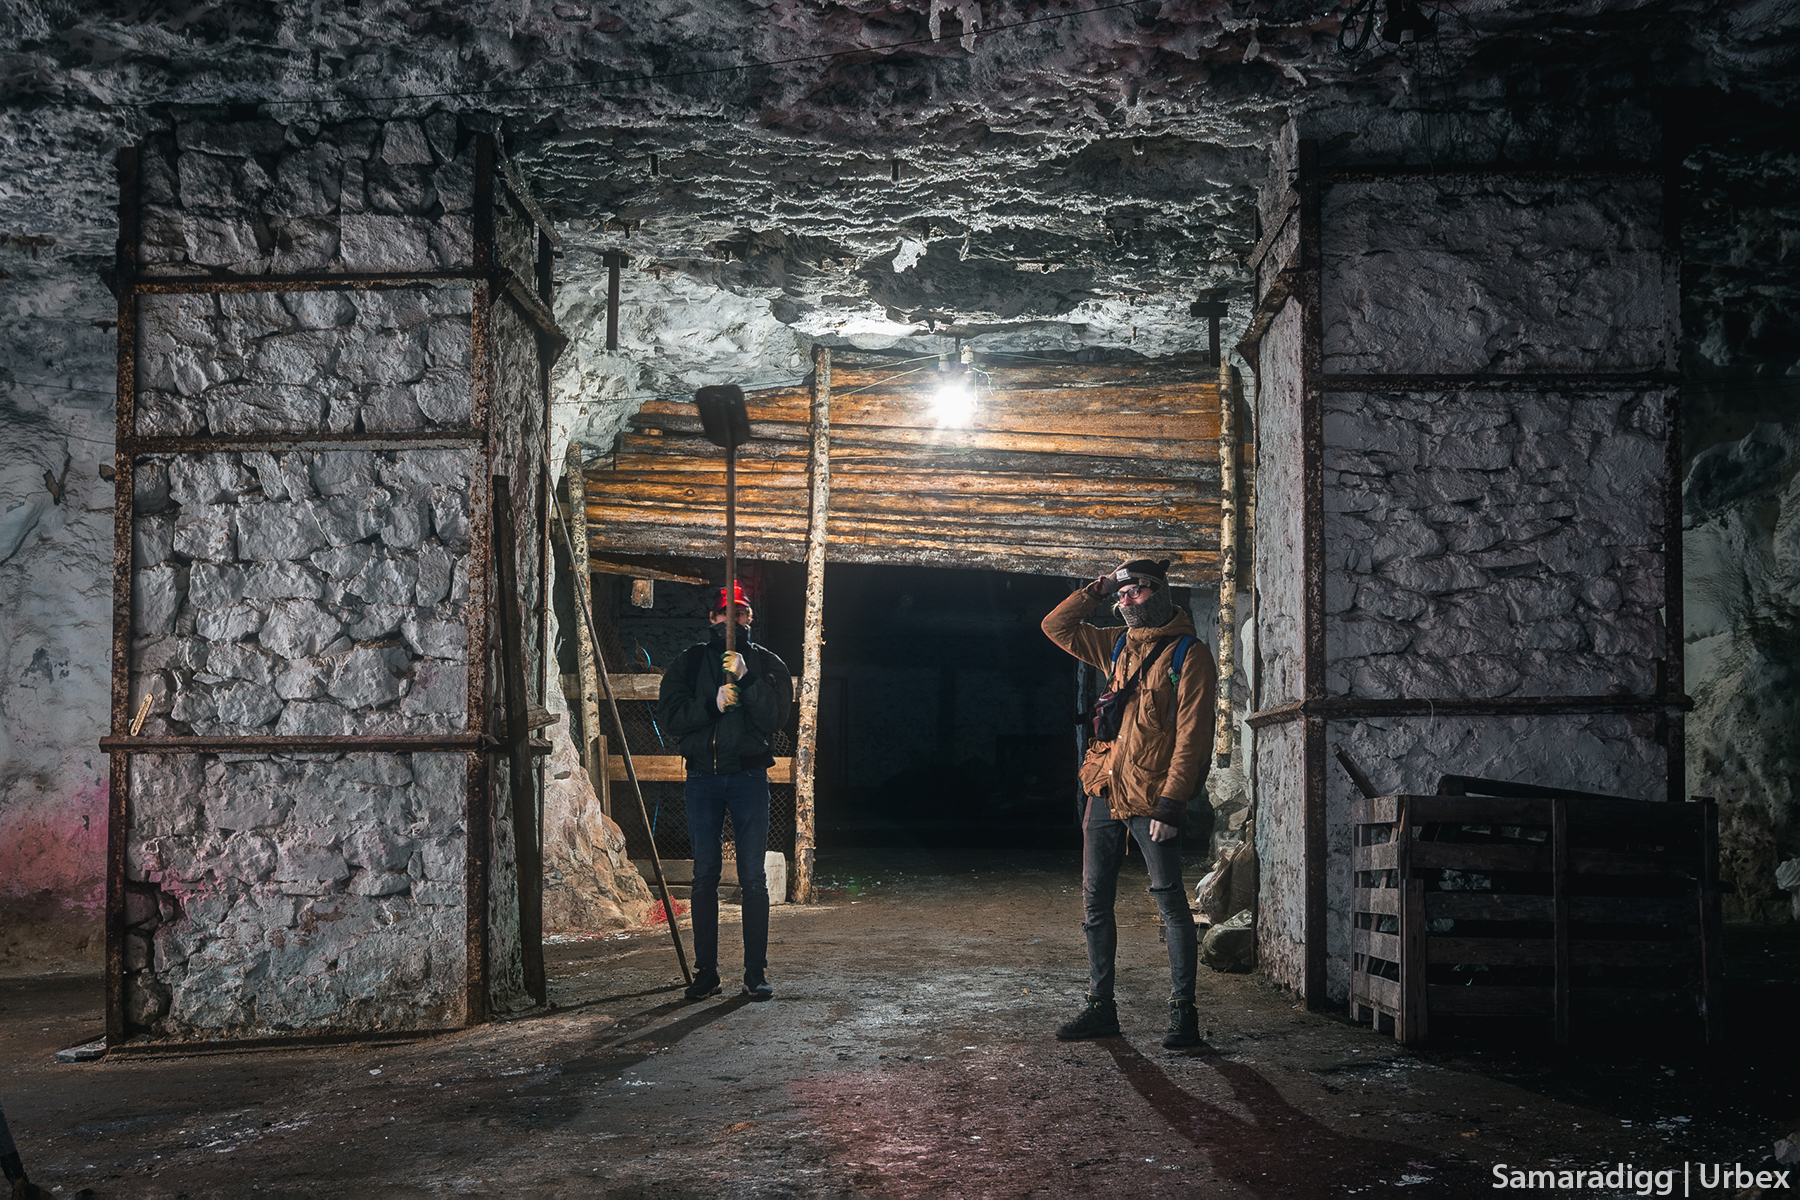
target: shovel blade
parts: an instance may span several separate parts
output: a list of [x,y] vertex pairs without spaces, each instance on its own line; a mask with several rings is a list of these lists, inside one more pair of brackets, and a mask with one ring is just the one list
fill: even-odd
[[702,422],[704,436],[711,442],[722,447],[731,448],[750,440],[749,420],[743,392],[737,385],[703,386],[695,392],[695,400]]

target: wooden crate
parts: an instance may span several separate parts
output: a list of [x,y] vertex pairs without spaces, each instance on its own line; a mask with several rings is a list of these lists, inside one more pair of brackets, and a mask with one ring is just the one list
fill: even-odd
[[1351,1015],[1412,1045],[1427,1037],[1433,1018],[1445,1016],[1539,1016],[1551,1019],[1558,1044],[1569,1041],[1571,1021],[1619,1015],[1697,1018],[1708,1043],[1721,1039],[1721,976],[1716,806],[1710,801],[1676,804],[1589,797],[1524,788],[1541,796],[1390,795],[1353,802]]

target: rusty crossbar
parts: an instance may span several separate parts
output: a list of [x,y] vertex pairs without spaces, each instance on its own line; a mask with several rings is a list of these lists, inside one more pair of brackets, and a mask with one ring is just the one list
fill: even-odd
[[1622,715],[1680,713],[1693,709],[1693,698],[1672,693],[1663,695],[1580,695],[1437,699],[1337,696],[1293,702],[1257,711],[1246,718],[1250,727],[1259,729],[1311,717],[1334,719],[1398,716],[1475,716],[1598,715]]

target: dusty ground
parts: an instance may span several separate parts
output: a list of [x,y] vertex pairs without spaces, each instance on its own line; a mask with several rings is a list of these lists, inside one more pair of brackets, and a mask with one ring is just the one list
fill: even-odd
[[550,949],[555,1009],[476,1030],[401,1043],[54,1065],[50,1053],[99,1032],[99,981],[80,974],[0,981],[0,1094],[34,1179],[102,1197],[306,1194],[396,1197],[446,1193],[521,1196],[1174,1196],[1491,1195],[1494,1162],[1569,1167],[1625,1162],[1656,1169],[1720,1159],[1768,1169],[1771,1145],[1800,1119],[1796,928],[1732,931],[1733,1044],[1710,1051],[1691,1046],[1685,1030],[1631,1031],[1570,1051],[1454,1042],[1416,1053],[1334,1016],[1308,1014],[1255,977],[1201,973],[1206,1046],[1188,1054],[1160,1050],[1167,966],[1140,871],[1121,892],[1121,1038],[1063,1045],[1047,1031],[1072,1011],[1084,984],[1076,866],[1069,855],[1020,856],[1000,867],[978,855],[871,852],[826,857],[826,903],[775,910],[771,1004],[684,1003],[666,934],[560,944]]

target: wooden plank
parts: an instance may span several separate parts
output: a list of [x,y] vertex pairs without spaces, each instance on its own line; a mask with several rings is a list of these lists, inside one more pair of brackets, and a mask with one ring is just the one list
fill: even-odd
[[1352,949],[1354,953],[1362,954],[1389,962],[1398,963],[1400,959],[1400,939],[1395,935],[1367,929],[1354,929],[1352,933]]
[[1550,847],[1513,844],[1418,842],[1412,849],[1413,865],[1416,870],[1448,868],[1466,872],[1487,873],[1502,871],[1533,872],[1549,872],[1552,866],[1552,853]]
[[1433,892],[1426,895],[1426,915],[1429,920],[1444,919],[1483,921],[1553,921],[1555,914],[1553,897],[1546,895],[1501,894],[1482,892]]
[[1690,989],[1654,989],[1591,987],[1576,987],[1571,992],[1571,1004],[1575,1014],[1587,1017],[1640,1017],[1651,1016],[1659,1018],[1699,1016],[1695,993]]
[[1667,966],[1701,963],[1702,954],[1701,938],[1693,937],[1664,940],[1579,940],[1570,943],[1570,959],[1574,966],[1612,966],[1616,967]]
[[1552,965],[1556,960],[1556,947],[1554,939],[1518,939],[1509,937],[1469,938],[1433,935],[1428,940],[1427,957],[1431,963],[1506,965]]
[[1398,860],[1400,843],[1396,840],[1372,845],[1352,847],[1352,871],[1374,871],[1395,869]]
[[[1055,454],[1066,453],[1105,457],[1153,460],[1183,458],[1199,453],[1207,430],[1199,427],[1191,437],[1163,438],[1122,436],[1095,429],[1091,420],[1086,429],[1075,433],[998,431],[983,429],[950,429],[865,426],[844,435],[854,446],[910,448],[932,451],[969,450],[1016,451]],[[804,422],[751,421],[751,434],[760,442],[806,444],[807,438]],[[702,428],[696,416],[645,417],[641,414],[631,419],[634,427],[644,429],[656,428],[680,436],[699,436]]]
[[1399,945],[1401,1012],[1396,1028],[1397,1039],[1408,1045],[1421,1044],[1428,1036],[1429,1007],[1427,993],[1427,928],[1423,905],[1424,885],[1422,880],[1406,877],[1407,873],[1403,868]]
[[1428,1002],[1433,1015],[1514,1015],[1553,1016],[1554,996],[1552,987],[1461,986],[1433,985],[1428,988]]
[[1388,796],[1369,798],[1358,796],[1351,800],[1351,820],[1353,824],[1391,824],[1395,818],[1396,796]]
[[1583,849],[1576,847],[1570,850],[1571,870],[1577,875],[1592,875],[1697,878],[1702,866],[1694,856],[1660,853]]
[[1355,888],[1353,892],[1353,906],[1355,911],[1397,916],[1399,911],[1399,888]]
[[1417,796],[1408,798],[1416,807],[1416,822],[1446,822],[1458,824],[1548,826],[1551,819],[1550,802],[1546,800],[1485,797],[1443,796]]
[[[633,755],[633,761],[638,779],[644,782],[685,782],[687,776],[684,758],[679,755]],[[768,769],[769,782],[777,784],[790,784],[794,782],[793,757],[777,757],[773,766]],[[626,781],[628,777],[623,756],[610,756],[607,760],[607,777],[615,781]]]
[[1400,991],[1398,982],[1373,975],[1367,975],[1368,994],[1367,999],[1370,1004],[1389,1016],[1398,1017],[1400,1003]]
[[1656,925],[1697,923],[1698,919],[1693,898],[1570,896],[1570,920],[1579,923],[1635,924]]

